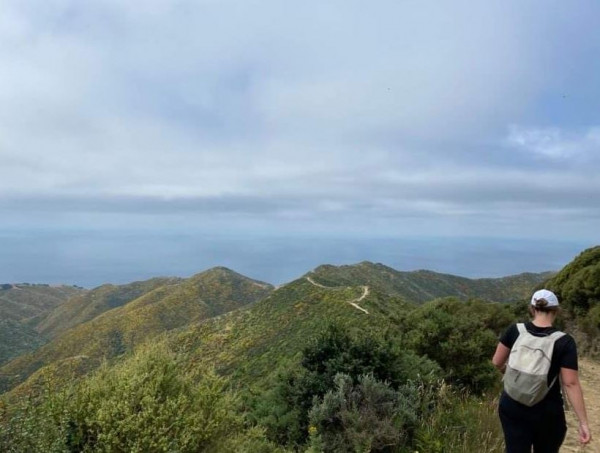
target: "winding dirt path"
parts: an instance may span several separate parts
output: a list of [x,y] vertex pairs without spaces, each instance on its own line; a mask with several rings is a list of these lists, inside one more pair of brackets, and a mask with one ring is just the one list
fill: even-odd
[[[358,298],[352,300],[348,302],[348,304],[361,311],[368,315],[369,313],[367,310],[357,304],[365,299],[369,295],[370,291],[369,286],[362,286],[363,290],[363,294]],[[330,287],[320,284],[316,282],[309,276],[305,277],[311,284],[320,288],[329,289],[340,289],[345,287]]]
[[584,358],[580,358],[579,365],[579,375],[583,390],[584,398],[589,424],[592,434],[592,441],[587,446],[582,447],[578,440],[578,424],[576,416],[572,410],[567,411],[567,420],[568,430],[566,439],[561,449],[561,453],[577,453],[581,452],[590,453],[600,453],[600,363]]

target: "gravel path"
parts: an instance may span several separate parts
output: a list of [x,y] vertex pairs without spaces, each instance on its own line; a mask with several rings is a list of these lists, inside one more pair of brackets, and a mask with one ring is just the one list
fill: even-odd
[[600,363],[582,357],[579,362],[579,371],[589,423],[592,434],[592,441],[587,446],[582,447],[578,440],[578,424],[576,416],[572,410],[567,411],[567,418],[568,430],[566,439],[560,451],[571,453],[577,452],[594,453],[600,453]]

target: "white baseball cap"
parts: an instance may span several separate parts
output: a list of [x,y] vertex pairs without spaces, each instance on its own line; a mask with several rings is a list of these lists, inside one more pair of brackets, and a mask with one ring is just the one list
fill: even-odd
[[548,303],[545,307],[555,307],[559,306],[559,302],[557,296],[553,292],[546,289],[537,290],[533,295],[531,299],[531,305],[535,306],[537,301],[541,299],[545,299]]

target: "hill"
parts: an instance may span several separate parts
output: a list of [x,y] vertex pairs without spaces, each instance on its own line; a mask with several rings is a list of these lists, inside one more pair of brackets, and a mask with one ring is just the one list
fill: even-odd
[[[439,313],[449,310],[454,313],[440,322],[445,322],[462,309],[465,314],[464,326],[472,322],[492,326],[498,331],[491,336],[491,345],[495,346],[497,335],[510,317],[508,305],[457,301],[457,299],[439,299],[420,306],[406,302],[397,296],[388,294],[370,286],[324,286],[307,276],[280,287],[265,299],[255,304],[247,310],[232,312],[218,318],[214,318],[171,333],[166,340],[171,347],[187,356],[194,365],[215,366],[221,374],[231,375],[236,382],[257,387],[268,386],[271,379],[278,371],[274,364],[285,364],[295,360],[300,352],[307,344],[307,339],[312,338],[332,323],[342,326],[344,330],[364,336],[369,332],[380,335],[386,332],[397,338],[407,337],[409,331],[422,321],[415,313],[421,313],[427,317],[439,307]],[[462,329],[453,320],[445,329]],[[430,337],[440,351],[437,338],[432,330]],[[483,311],[490,311],[481,321],[476,321]],[[472,358],[486,351],[470,352]]]
[[577,341],[578,347],[583,353],[600,359],[600,245],[585,250],[553,277],[544,283],[545,287],[554,291],[558,296],[561,306],[566,314],[567,322]]
[[398,271],[382,264],[365,261],[355,265],[334,266],[326,265],[320,266],[308,274],[324,284],[330,286],[353,285],[368,285],[380,291],[401,297],[407,301],[422,303],[436,298],[453,296],[464,299],[477,298],[498,302],[511,302],[525,299],[530,296],[532,288],[549,278],[552,272],[538,273],[526,273],[500,278],[491,278],[473,279],[423,270],[407,272]]
[[0,365],[18,356],[34,350],[46,343],[46,340],[34,330],[26,325],[13,320],[0,320]]
[[77,325],[88,321],[109,310],[122,306],[131,301],[162,286],[176,283],[182,280],[178,278],[154,278],[149,280],[135,282],[123,285],[104,285],[84,293],[72,297],[64,303],[56,307],[37,323],[36,330],[45,337],[52,338],[65,331]]
[[0,284],[0,319],[24,322],[44,315],[51,310],[62,304],[72,297],[82,294],[86,292],[83,288],[63,285],[57,286],[53,286],[42,284],[34,284],[23,283],[19,284]]
[[22,284],[0,284],[0,365],[18,356],[33,350],[45,343],[46,339],[33,329],[39,318],[45,317],[49,312],[65,303],[69,298],[85,293],[85,289],[72,286],[53,286],[41,284],[20,283]]
[[583,315],[587,313],[592,309],[600,305],[600,246],[585,250],[553,277],[547,281],[546,286],[554,291],[558,296],[562,306],[567,309],[572,311],[575,315]]
[[[132,354],[122,354],[153,337],[153,346],[171,351],[177,359],[177,375],[188,376],[212,369],[228,381],[228,389],[244,389],[241,396],[248,426],[254,426],[280,447],[299,448],[317,440],[307,437],[315,411],[335,387],[339,373],[347,373],[353,380],[348,385],[359,384],[359,375],[372,373],[394,401],[412,401],[404,419],[408,430],[421,430],[418,444],[411,444],[411,450],[431,451],[445,439],[443,434],[427,432],[427,424],[417,425],[425,417],[438,417],[439,422],[454,429],[459,422],[472,427],[479,411],[464,422],[462,417],[451,418],[451,406],[459,401],[453,399],[436,409],[436,415],[423,408],[437,408],[433,402],[442,394],[435,389],[429,401],[429,388],[441,379],[453,385],[469,388],[474,394],[491,389],[498,376],[489,361],[500,332],[514,319],[511,305],[453,298],[438,299],[421,304],[408,303],[402,284],[388,275],[390,269],[369,263],[357,265],[338,268],[325,266],[276,289],[221,268],[212,270],[176,284],[162,286],[122,306],[108,311],[61,334],[33,354],[16,359],[0,369],[6,389],[21,383],[5,396],[4,401],[42,389],[50,382],[60,385],[95,368],[102,358],[125,357],[109,364],[99,375],[121,365],[128,369],[137,360],[142,360],[138,349]],[[147,374],[156,369],[154,362],[148,362],[143,375],[119,384],[132,389],[147,379]],[[101,386],[109,390],[101,396],[110,400],[113,407],[122,407],[112,394],[115,385],[108,374]],[[65,400],[75,402],[68,419],[79,413],[78,398],[85,400],[87,389]],[[246,297],[256,290],[252,303],[223,306],[222,302]],[[92,377],[81,380],[84,389],[96,387]],[[417,284],[413,294],[435,294],[431,287],[426,291]],[[469,411],[483,408],[480,399],[468,404]],[[361,266],[366,274],[353,282],[347,272],[360,274]],[[325,433],[326,419],[312,433]],[[474,440],[463,451],[474,451],[472,447],[481,444]],[[333,324],[338,334],[326,336]],[[426,273],[417,272],[419,278],[431,277]],[[208,298],[214,301],[210,306],[203,305]],[[167,388],[152,384],[151,389]],[[160,391],[156,401],[163,401]]]
[[0,391],[10,388],[26,379],[40,368],[71,357],[80,357],[90,362],[86,369],[94,368],[104,359],[118,356],[132,349],[137,345],[161,333],[244,307],[266,297],[274,289],[271,285],[250,279],[225,268],[214,268],[187,279],[171,281],[150,291],[122,306],[109,310],[89,321],[78,325],[64,332],[36,351],[18,358],[0,368]]
[[[305,276],[278,289],[250,310],[235,312],[211,321],[195,325],[199,321],[220,315],[260,300],[271,293],[273,287],[261,282],[255,282],[224,268],[217,268],[186,280],[138,282],[129,286],[125,294],[157,287],[117,308],[109,309],[118,288],[106,285],[74,299],[48,316],[41,330],[51,335],[56,332],[53,340],[34,354],[19,358],[0,369],[0,376],[7,389],[22,381],[41,367],[75,356],[86,357],[92,360],[119,355],[145,340],[160,333],[189,325],[199,330],[190,335],[203,343],[202,360],[207,360],[225,370],[234,369],[242,375],[254,367],[254,356],[264,365],[256,364],[258,374],[270,367],[269,354],[276,354],[275,362],[293,344],[289,357],[296,353],[304,338],[332,319],[341,319],[351,324],[357,319],[375,329],[399,316],[407,302],[421,303],[436,298],[454,296],[465,299],[480,298],[506,302],[527,297],[533,288],[549,274],[526,274],[496,279],[471,279],[427,271],[401,272],[380,264],[365,262],[351,266],[320,266]],[[102,310],[109,311],[60,334],[60,329],[85,318],[81,315]],[[230,334],[229,325],[236,325],[234,346],[226,347],[221,341]],[[217,275],[232,280],[212,284],[200,283]],[[52,320],[60,320],[59,313],[66,313],[67,321],[50,328]],[[239,302],[221,306],[220,301],[234,299]],[[370,308],[354,303],[362,297]],[[318,302],[325,305],[315,311],[311,307]],[[95,301],[94,305],[85,311],[85,305]],[[211,344],[219,347],[213,355]],[[238,286],[238,290],[234,296],[231,288]],[[359,317],[369,313],[367,321]],[[119,297],[117,305],[127,298]],[[231,364],[225,356],[233,358]]]

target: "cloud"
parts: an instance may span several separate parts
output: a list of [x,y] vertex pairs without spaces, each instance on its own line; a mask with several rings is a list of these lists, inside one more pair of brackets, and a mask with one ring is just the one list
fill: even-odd
[[[135,5],[116,1],[50,0],[46,2],[5,1],[0,32],[0,209],[34,224],[51,211],[65,223],[91,216],[128,216],[117,224],[130,223],[132,215],[212,217],[244,227],[251,219],[266,218],[271,227],[289,228],[294,221],[315,223],[322,231],[345,228],[350,222],[367,219],[373,225],[405,218],[464,222],[463,231],[474,231],[473,218],[488,220],[478,231],[493,233],[496,218],[517,219],[525,213],[553,213],[554,218],[586,218],[598,211],[592,197],[599,187],[590,176],[599,169],[595,154],[600,137],[593,112],[576,125],[560,121],[559,109],[549,118],[547,93],[568,91],[574,110],[597,90],[595,82],[563,86],[575,73],[599,73],[587,56],[595,50],[594,4],[581,4],[580,11],[556,2],[540,17],[537,2],[378,2],[369,6],[353,1],[282,3],[273,1],[150,1]],[[531,128],[509,124],[547,124],[551,127]]]
[[557,127],[545,128],[524,128],[514,125],[510,127],[507,142],[512,145],[526,152],[530,152],[544,158],[560,160],[587,160],[596,156],[600,151],[600,127],[596,126],[579,133],[565,131]]

